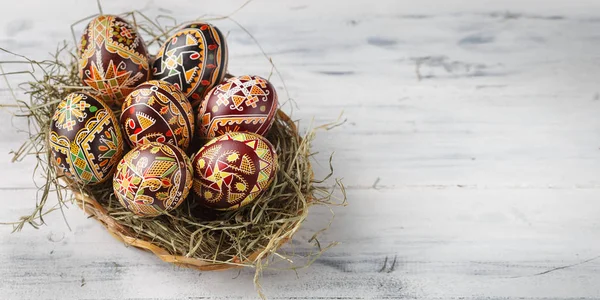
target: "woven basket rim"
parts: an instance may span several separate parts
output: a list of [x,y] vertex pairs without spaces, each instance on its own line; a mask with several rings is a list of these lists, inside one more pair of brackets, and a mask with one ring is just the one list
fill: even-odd
[[[214,262],[209,260],[205,260],[170,254],[167,250],[156,245],[150,242],[139,239],[126,228],[117,222],[109,215],[107,211],[93,196],[82,193],[67,177],[61,176],[67,185],[67,188],[72,192],[79,207],[88,215],[103,225],[112,236],[126,245],[135,247],[152,253],[164,261],[170,263],[180,266],[205,271],[225,270],[243,267],[244,265],[253,264],[257,259],[266,257],[261,255],[265,248],[259,249],[249,256],[247,260],[240,263],[236,263]],[[285,238],[275,241],[274,245],[276,249],[284,245],[299,228],[298,224],[304,220],[299,220],[290,224],[292,226],[282,226],[282,228],[291,228]],[[301,141],[296,124],[291,119],[286,113],[279,109],[276,115],[289,126],[297,139]],[[308,204],[304,209],[298,212],[299,215],[304,213],[312,201],[312,194],[305,194]],[[309,161],[309,168],[311,171],[311,178],[315,178]]]

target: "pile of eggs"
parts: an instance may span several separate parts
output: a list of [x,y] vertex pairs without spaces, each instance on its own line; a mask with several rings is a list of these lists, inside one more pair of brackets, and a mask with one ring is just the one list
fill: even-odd
[[[163,44],[156,56],[150,56],[142,38],[131,24],[118,16],[102,15],[92,20],[84,31],[79,52],[79,73],[82,84],[88,88],[68,95],[57,107],[50,124],[49,144],[54,163],[61,173],[72,180],[84,185],[96,185],[112,179],[114,193],[122,205],[135,214],[142,216],[157,216],[173,210],[185,201],[198,201],[203,207],[219,210],[235,209],[250,203],[262,194],[272,182],[278,167],[277,154],[272,144],[264,137],[273,123],[278,104],[277,92],[269,81],[258,76],[246,75],[225,79],[228,61],[228,50],[225,38],[219,29],[211,24],[196,22],[180,28]],[[191,154],[192,144],[206,142],[197,152]],[[119,117],[113,112],[120,108]]]

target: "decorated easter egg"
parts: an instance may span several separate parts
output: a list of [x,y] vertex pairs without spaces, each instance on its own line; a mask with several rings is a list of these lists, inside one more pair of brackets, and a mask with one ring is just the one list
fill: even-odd
[[198,129],[201,136],[210,138],[221,135],[227,132],[236,131],[244,131],[256,133],[260,135],[265,135],[273,123],[278,104],[278,99],[276,91],[272,84],[265,79],[258,76],[246,76],[233,77],[222,83],[214,87],[206,96],[201,105],[198,116]]
[[109,107],[101,100],[85,92],[76,92],[70,94],[58,104],[51,121],[49,136],[49,146],[52,153],[54,163],[66,176],[79,183],[92,185],[103,182],[111,176],[123,153],[123,139],[117,118]]
[[235,209],[250,203],[258,197],[267,189],[274,178],[278,167],[277,156],[273,146],[263,137],[257,134],[244,132],[229,132],[224,135],[213,139],[200,149],[193,159],[194,175],[193,189],[197,200],[207,207],[223,210]]
[[191,162],[184,152],[178,147],[168,144],[153,142],[138,146],[125,155],[118,165],[113,180],[113,186],[114,192],[122,205],[135,214],[142,216],[156,216],[175,209],[186,199],[193,182]]
[[122,106],[122,112],[120,118],[121,125],[125,132],[129,145],[133,147],[150,142],[168,143],[179,147],[182,149],[187,150],[194,133],[194,117],[193,110],[189,102],[183,93],[176,87],[168,82],[151,80],[138,86],[132,93],[128,95]]
[[92,20],[83,32],[79,53],[79,74],[83,84],[92,87],[107,104],[119,106],[128,94],[139,84],[148,80],[150,75],[149,60],[144,42],[133,26],[120,17],[108,15],[102,15]]
[[180,88],[189,99],[194,107],[200,104],[205,93],[223,80],[226,72],[228,59],[228,52],[225,38],[218,28],[208,23],[192,23],[182,28],[169,38],[161,48],[153,65],[152,78],[169,82]]

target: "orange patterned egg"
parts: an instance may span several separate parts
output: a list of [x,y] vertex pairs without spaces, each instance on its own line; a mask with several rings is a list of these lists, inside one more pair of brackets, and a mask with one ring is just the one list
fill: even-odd
[[258,134],[243,132],[229,132],[224,135],[213,139],[200,149],[193,159],[194,177],[193,189],[196,196],[196,200],[205,206],[216,209],[225,210],[235,209],[248,204],[259,197],[269,186],[275,177],[278,166],[277,155],[274,148],[268,140]]
[[175,85],[184,92],[194,107],[199,105],[204,95],[214,86],[222,81],[226,72],[228,60],[228,51],[225,38],[218,28],[210,24],[196,22],[185,26],[171,36],[161,48],[153,64],[153,71],[152,78],[169,82]]
[[77,182],[91,185],[103,182],[110,177],[122,156],[124,144],[118,122],[112,110],[101,100],[85,92],[76,92],[70,94],[62,101],[58,105],[52,118],[49,136],[49,146],[53,156],[54,163],[63,174]]
[[113,180],[113,189],[116,196],[122,205],[135,214],[142,216],[156,216],[174,209],[180,205],[186,198],[192,185],[192,168],[190,160],[182,150],[175,146],[168,144],[163,144],[152,142],[135,148],[125,155],[118,165]]
[[122,107],[122,111],[120,119],[122,128],[124,129],[129,145],[133,147],[150,142],[156,142],[172,144],[181,148],[187,150],[194,133],[194,116],[192,108],[189,102],[183,93],[176,87],[168,82],[152,80],[139,85],[126,99]]
[[212,138],[223,134],[227,132],[238,131],[243,131],[256,133],[260,135],[265,135],[273,123],[278,104],[278,99],[276,91],[272,84],[264,78],[257,76],[244,75],[242,76],[229,78],[226,82],[220,84],[213,88],[206,96],[201,105],[198,117],[199,134],[203,137]]
[[133,26],[120,17],[109,15],[102,15],[92,20],[86,28],[82,36],[79,54],[79,74],[83,84],[92,87],[107,104],[119,106],[128,94],[139,84],[149,79],[150,73],[149,62],[146,47],[141,37]]

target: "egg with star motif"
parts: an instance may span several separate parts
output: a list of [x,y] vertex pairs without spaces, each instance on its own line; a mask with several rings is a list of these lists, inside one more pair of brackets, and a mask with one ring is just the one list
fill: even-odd
[[51,121],[49,135],[49,147],[52,154],[53,162],[60,172],[76,182],[86,185],[92,185],[104,182],[112,175],[115,168],[122,156],[124,143],[118,121],[116,117],[108,105],[98,98],[86,92],[75,92],[70,94],[58,104]]
[[98,94],[101,99],[111,106],[119,107],[125,98],[137,85],[148,80],[150,76],[149,58],[145,44],[135,27],[122,18],[111,15],[102,15],[93,19],[85,29],[81,39],[79,51],[79,74],[82,84],[90,87]]
[[181,90],[168,82],[152,80],[142,84],[129,94],[123,104],[120,121],[128,143],[132,147],[151,142],[167,143],[187,150],[194,135],[194,117],[193,110],[189,102]]
[[226,41],[224,36],[218,28],[208,23],[196,22],[183,27],[172,35],[161,47],[153,64],[152,79],[167,81],[181,89],[191,102],[193,107],[198,107],[207,91],[222,81],[226,73],[228,58],[228,50]]
[[181,149],[172,145],[152,142],[135,147],[127,153],[119,163],[113,178],[113,190],[120,203],[130,211],[137,215],[144,216],[156,216],[175,209],[184,202],[192,185],[192,168],[190,160]]
[[233,210],[248,204],[255,200],[267,190],[275,177],[278,166],[277,154],[275,149],[267,139],[255,133],[243,132],[228,132],[221,136],[213,139],[201,148],[193,158],[194,179],[193,186],[196,201],[207,207],[219,210]]
[[278,99],[276,91],[272,84],[267,80],[258,76],[245,75],[230,78],[226,81],[216,86],[207,94],[200,107],[198,117],[198,130],[201,137],[212,138],[233,131],[243,131],[256,133],[264,136],[273,124],[278,107]]

